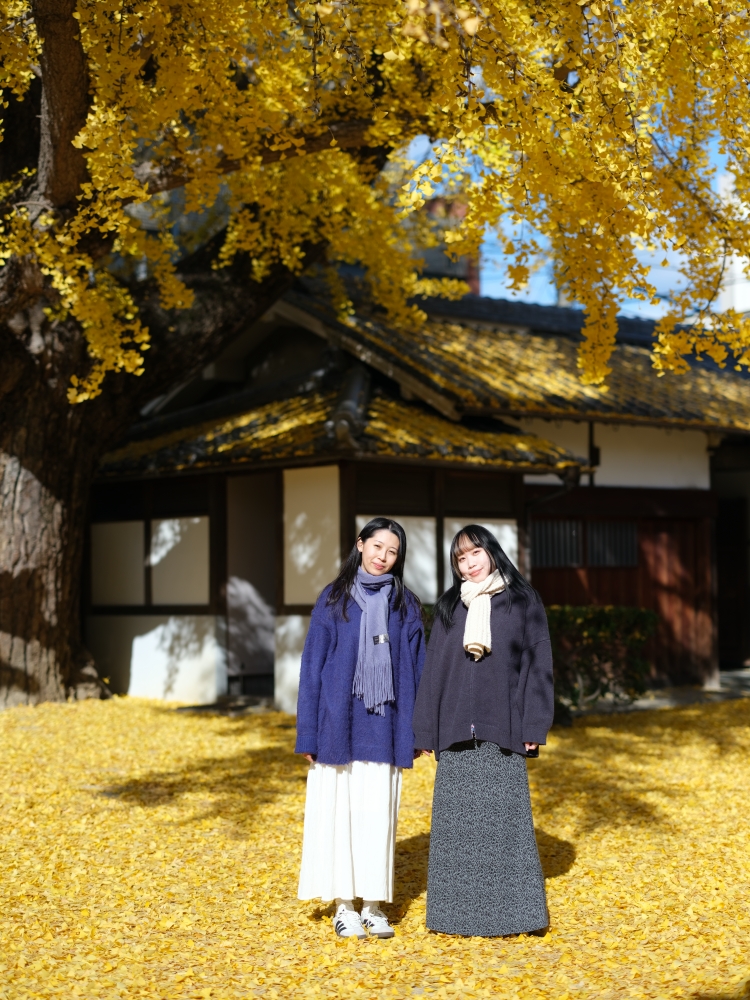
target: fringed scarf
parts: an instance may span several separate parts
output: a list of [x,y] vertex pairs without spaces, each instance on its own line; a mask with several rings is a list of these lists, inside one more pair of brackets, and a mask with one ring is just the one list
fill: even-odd
[[385,704],[395,700],[390,644],[388,633],[389,601],[393,586],[393,574],[375,576],[367,573],[360,567],[350,595],[362,611],[360,629],[358,657],[354,676],[353,695],[363,701],[368,711],[381,716],[385,714]]

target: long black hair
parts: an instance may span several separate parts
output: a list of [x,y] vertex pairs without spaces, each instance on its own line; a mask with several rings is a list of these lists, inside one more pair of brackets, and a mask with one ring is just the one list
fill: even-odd
[[462,528],[453,538],[450,549],[450,563],[453,581],[451,586],[441,595],[435,605],[434,613],[447,630],[452,626],[454,613],[460,599],[460,593],[463,580],[458,569],[458,557],[467,547],[467,541],[472,548],[479,547],[487,551],[493,572],[496,568],[504,582],[508,596],[507,611],[511,609],[513,596],[523,596],[530,600],[540,600],[539,595],[513,564],[492,532],[480,525],[470,524]]
[[[377,517],[370,520],[359,532],[357,540],[365,541],[381,530],[388,530],[399,538],[399,550],[395,564],[390,571],[393,577],[395,599],[394,608],[403,614],[407,608],[403,578],[407,541],[404,529],[398,522],[385,517]],[[356,544],[342,564],[340,571],[331,586],[331,590],[327,599],[327,605],[341,604],[342,617],[347,620],[346,609],[357,574],[362,562],[362,555]]]

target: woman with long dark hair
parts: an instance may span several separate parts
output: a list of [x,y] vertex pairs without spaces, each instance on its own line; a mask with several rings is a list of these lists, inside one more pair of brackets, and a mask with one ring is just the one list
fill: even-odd
[[548,923],[544,881],[535,838],[525,759],[538,754],[553,720],[552,659],[546,615],[540,598],[507,557],[494,535],[481,525],[467,525],[454,537],[449,555],[454,583],[438,600],[415,709],[414,726],[417,747],[434,750],[438,761],[434,792],[427,889],[427,927],[435,931],[465,936],[495,936],[543,932]]
[[[415,753],[412,715],[424,658],[424,635],[419,601],[402,583],[407,541],[402,525],[378,516],[365,525],[336,579],[322,591],[314,608],[302,658],[298,703],[296,751],[309,761],[302,858],[298,896],[302,899],[336,900],[335,931],[341,937],[392,937],[394,933],[378,903],[392,901],[394,848],[401,787],[401,768],[412,766]],[[354,898],[363,898],[361,915],[354,909]]]

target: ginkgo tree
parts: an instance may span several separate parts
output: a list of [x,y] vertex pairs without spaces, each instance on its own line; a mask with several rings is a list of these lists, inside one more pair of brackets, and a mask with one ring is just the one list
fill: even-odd
[[[373,300],[419,335],[418,295],[440,290],[419,278],[419,227],[404,224],[437,191],[459,185],[468,209],[462,223],[444,234],[454,252],[476,254],[487,229],[514,234],[505,247],[512,284],[521,288],[541,247],[552,254],[558,283],[586,310],[580,377],[605,392],[619,303],[624,296],[654,296],[642,251],[662,251],[679,260],[685,279],[657,330],[653,357],[657,373],[686,371],[690,355],[707,353],[720,363],[747,364],[750,333],[743,317],[714,309],[727,261],[748,247],[750,68],[747,9],[737,0],[705,2],[566,0],[335,0],[325,3],[285,0],[200,0],[3,0],[0,33],[4,128],[0,157],[0,681],[6,701],[62,697],[79,683],[86,656],[78,637],[78,598],[87,493],[101,454],[128,428],[145,402],[202,367],[276,300],[310,262],[357,262],[364,268]],[[177,191],[182,212],[198,214],[206,223],[182,242],[173,225]],[[734,181],[730,198],[716,195],[711,153],[721,154]],[[432,155],[411,167],[404,150],[420,134],[431,138]]]

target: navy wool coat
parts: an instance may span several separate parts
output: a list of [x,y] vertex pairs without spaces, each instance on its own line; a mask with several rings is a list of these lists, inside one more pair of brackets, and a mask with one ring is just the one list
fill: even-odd
[[384,717],[368,712],[362,700],[353,696],[352,690],[359,645],[361,610],[353,600],[347,602],[347,622],[342,616],[340,606],[326,606],[330,585],[320,595],[313,611],[302,657],[297,713],[297,738],[295,752],[312,754],[320,764],[343,765],[355,760],[387,763],[406,768],[413,766],[415,745],[412,718],[425,655],[424,631],[418,601],[406,590],[407,610],[402,613],[394,610],[392,593],[388,627],[392,660],[395,703],[386,705]]
[[554,716],[554,692],[551,648],[546,614],[542,602],[523,595],[514,595],[509,610],[507,590],[491,597],[491,651],[476,663],[462,646],[468,609],[460,601],[455,609],[452,626],[447,631],[440,620],[436,618],[431,634],[415,710],[414,727],[418,747],[439,753],[453,744],[476,738],[525,755],[525,742],[544,744]]

